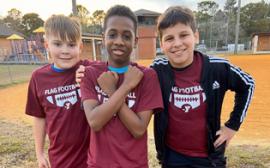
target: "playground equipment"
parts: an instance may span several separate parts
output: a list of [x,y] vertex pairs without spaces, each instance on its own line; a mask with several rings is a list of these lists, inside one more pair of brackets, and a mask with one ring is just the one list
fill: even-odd
[[41,62],[43,62],[47,60],[46,57],[47,56],[43,53],[45,53],[45,49],[40,47],[35,43],[37,41],[30,41],[28,42],[32,44],[29,45],[29,47],[30,45],[29,50],[33,56],[34,56]]
[[45,31],[44,27],[40,27],[36,29],[32,32],[34,33],[31,37],[31,41],[34,41],[34,45],[31,45],[32,53],[34,55],[40,60],[38,61],[42,61],[42,62],[47,60],[45,47],[44,46],[44,36],[43,38]]
[[16,34],[12,34],[12,35],[6,38],[6,39],[10,40],[11,48],[11,53],[6,59],[6,61],[10,61],[20,63],[26,63],[41,62],[45,62],[47,61],[46,52],[44,45],[44,39],[43,37],[44,33],[44,29],[43,27],[39,27],[39,28],[33,31],[33,35],[32,33],[29,38],[25,39],[22,37]]
[[28,48],[26,40],[22,37],[16,34],[12,34],[12,35],[6,38],[6,39],[10,40],[11,44],[12,54],[8,57],[11,57],[8,59],[13,59],[15,61],[21,61],[19,62],[25,61],[25,57],[24,59],[23,54],[28,54],[28,52],[27,48]]

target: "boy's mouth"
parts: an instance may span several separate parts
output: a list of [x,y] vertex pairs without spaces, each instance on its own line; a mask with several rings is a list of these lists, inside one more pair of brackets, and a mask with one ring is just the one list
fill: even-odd
[[68,60],[66,61],[73,59],[69,57],[68,58],[64,57],[63,57],[59,58],[62,60]]
[[126,52],[124,50],[118,49],[113,49],[112,52],[114,55],[122,55]]
[[186,49],[180,49],[182,50],[178,50],[172,51],[172,53],[177,55],[181,55]]

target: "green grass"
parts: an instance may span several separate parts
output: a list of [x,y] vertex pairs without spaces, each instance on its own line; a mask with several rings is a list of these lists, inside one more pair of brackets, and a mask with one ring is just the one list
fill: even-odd
[[41,66],[39,65],[5,65],[1,64],[0,67],[0,88],[6,87],[12,84],[16,84],[28,81],[29,80],[34,69],[35,69]]
[[[231,145],[233,146],[229,146],[226,152],[227,160],[227,167],[230,168],[269,168],[270,166],[270,146],[250,145]],[[160,168],[155,157],[155,149],[154,142],[153,138],[149,138],[148,149],[149,147],[149,167],[152,168]]]
[[3,168],[13,168],[20,166],[21,168],[32,167],[36,167],[35,164],[36,159],[35,156],[34,142],[32,136],[32,129],[30,125],[27,125],[23,123],[16,124],[0,119],[0,126],[1,130],[0,135],[0,167]]
[[22,152],[22,145],[21,140],[17,139],[14,139],[10,140],[10,138],[5,136],[0,136],[0,154],[10,154],[16,152]]
[[[0,120],[0,129],[1,127],[0,136],[0,168],[20,168],[37,167],[36,162],[34,146],[34,142],[32,134],[32,129],[30,125],[22,122],[18,123],[14,123],[1,119]],[[228,168],[270,168],[270,146],[250,145],[231,145],[226,152],[228,164]],[[148,146],[149,158],[149,168],[158,168],[160,167],[156,159],[155,151],[154,142],[153,138],[149,137]]]
[[233,146],[228,148],[227,152],[228,158],[228,167],[233,168],[269,168],[270,166],[270,148],[269,146],[251,145],[236,145],[238,146]]

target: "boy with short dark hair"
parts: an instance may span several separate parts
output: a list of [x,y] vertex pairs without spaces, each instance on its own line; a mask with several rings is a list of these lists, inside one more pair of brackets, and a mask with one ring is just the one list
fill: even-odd
[[91,134],[90,154],[88,160],[88,167],[104,168],[113,167],[144,168],[148,168],[147,149],[147,127],[151,118],[153,111],[158,109],[163,108],[161,93],[156,74],[154,70],[140,66],[130,61],[130,55],[137,42],[136,32],[137,24],[135,14],[127,7],[118,5],[109,9],[106,15],[104,25],[104,44],[109,56],[107,62],[101,62],[92,65],[86,68],[84,78],[82,78],[81,86],[83,103],[88,122],[92,129]]
[[[52,64],[46,65],[34,71],[29,84],[26,110],[26,114],[30,115],[34,117],[34,127],[33,125],[36,153],[39,168],[87,168],[87,155],[90,139],[89,141],[90,131],[89,126],[85,117],[84,112],[81,108],[80,91],[76,86],[75,79],[75,72],[79,65],[89,66],[91,62],[85,61],[81,61],[79,57],[82,49],[81,32],[81,28],[80,24],[76,19],[67,17],[63,15],[52,15],[45,23],[45,45],[51,59]],[[44,153],[44,147],[46,134],[48,135],[50,143],[48,152],[49,158],[49,163],[47,160]]]
[[[161,87],[164,105],[164,111],[160,113],[156,113],[154,117],[154,128],[157,157],[164,168],[198,167],[202,168],[217,167],[226,167],[226,160],[224,156],[225,148],[241,125],[244,119],[254,91],[254,82],[251,76],[244,72],[239,68],[231,64],[227,60],[216,57],[210,57],[194,50],[195,45],[199,40],[199,35],[197,30],[194,16],[191,10],[180,6],[174,6],[167,9],[160,17],[158,21],[158,29],[161,47],[167,58],[158,58],[154,60],[152,67],[157,73]],[[224,95],[227,90],[235,91],[235,104],[229,119],[222,128],[220,125],[220,118]]]

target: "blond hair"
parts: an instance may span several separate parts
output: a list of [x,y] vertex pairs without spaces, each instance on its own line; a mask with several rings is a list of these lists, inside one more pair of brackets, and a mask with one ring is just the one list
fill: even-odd
[[53,36],[58,36],[61,40],[65,41],[69,41],[78,42],[81,40],[82,31],[81,30],[81,25],[79,21],[76,18],[64,16],[65,15],[53,15],[47,19],[44,25],[45,29],[45,38],[47,38],[52,35]]

